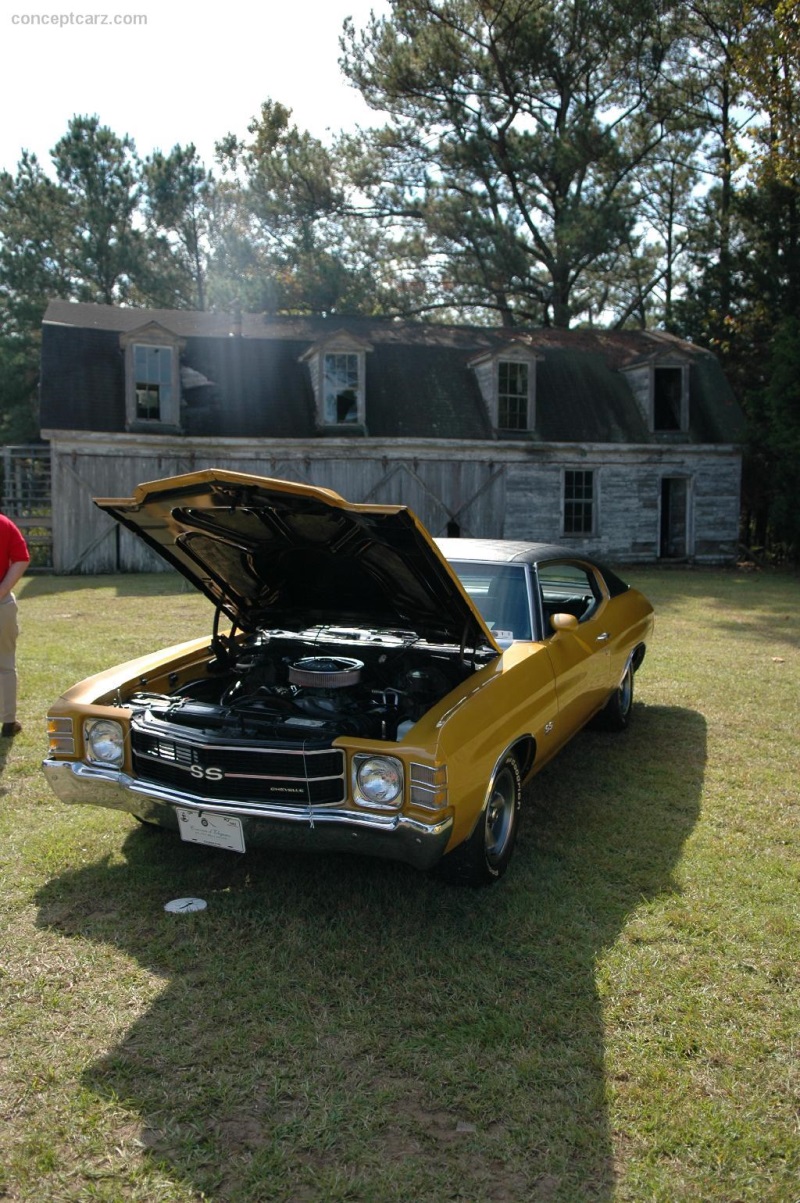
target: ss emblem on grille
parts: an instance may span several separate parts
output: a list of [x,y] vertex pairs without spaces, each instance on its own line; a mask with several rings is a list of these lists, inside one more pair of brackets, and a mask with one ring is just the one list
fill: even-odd
[[217,767],[210,767],[204,768],[199,765],[193,764],[190,768],[190,772],[193,777],[199,779],[204,779],[218,781],[224,778],[223,770]]

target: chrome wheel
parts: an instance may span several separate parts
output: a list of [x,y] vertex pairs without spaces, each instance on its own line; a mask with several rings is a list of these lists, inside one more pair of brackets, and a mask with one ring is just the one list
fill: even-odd
[[515,845],[521,808],[522,789],[520,772],[516,759],[509,752],[498,765],[490,784],[487,800],[471,835],[444,858],[436,868],[437,874],[452,883],[477,887],[492,884],[505,872]]
[[627,719],[631,709],[633,700],[633,671],[631,666],[629,665],[619,689],[619,707],[620,715]]
[[486,810],[484,829],[485,852],[488,864],[496,865],[501,862],[515,831],[518,804],[518,775],[510,767],[510,762],[506,762],[495,778]]
[[623,731],[628,727],[632,713],[634,690],[634,672],[632,664],[628,664],[621,682],[610,698],[606,705],[594,721],[595,725],[603,729],[613,731]]

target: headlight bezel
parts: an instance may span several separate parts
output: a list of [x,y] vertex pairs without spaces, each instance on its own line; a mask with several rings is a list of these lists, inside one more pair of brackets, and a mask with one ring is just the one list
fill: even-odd
[[[83,737],[86,761],[91,764],[109,768],[119,768],[124,764],[125,750],[125,730],[122,724],[114,719],[104,718],[84,718],[83,727]],[[101,750],[105,745],[105,751]]]
[[[373,810],[388,811],[397,811],[402,807],[405,787],[405,773],[402,761],[395,757],[372,753],[361,753],[354,756],[352,766],[352,790],[354,799],[357,804]],[[379,786],[380,780],[384,782],[384,789]]]

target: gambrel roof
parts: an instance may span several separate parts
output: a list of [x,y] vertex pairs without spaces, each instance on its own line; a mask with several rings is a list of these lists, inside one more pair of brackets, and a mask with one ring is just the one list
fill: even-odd
[[714,355],[660,331],[529,330],[437,325],[381,318],[277,316],[143,309],[54,301],[48,306],[43,327],[40,418],[42,430],[120,432],[126,429],[124,346],[144,331],[159,332],[179,350],[182,383],[180,430],[188,435],[266,438],[308,438],[321,435],[309,362],[316,348],[351,347],[364,349],[365,421],[349,433],[384,438],[434,438],[491,440],[498,438],[480,385],[477,364],[527,355],[535,371],[535,420],[531,429],[513,436],[537,442],[646,443],[655,439],[634,392],[633,378],[656,367],[679,367],[688,371],[691,401],[686,441],[701,443],[735,443],[742,437],[742,413]]

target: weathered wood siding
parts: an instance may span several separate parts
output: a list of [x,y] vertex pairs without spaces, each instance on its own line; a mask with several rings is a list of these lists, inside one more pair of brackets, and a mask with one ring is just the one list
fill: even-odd
[[[51,441],[53,504],[53,561],[56,572],[75,573],[158,570],[162,565],[145,547],[94,506],[93,497],[129,497],[138,483],[213,466],[323,486],[353,501],[409,505],[433,534],[560,541],[613,562],[652,561],[659,557],[662,478],[686,477],[688,494],[687,553],[698,560],[720,563],[733,557],[737,545],[740,456],[735,447],[653,447],[587,446],[429,440],[320,439],[272,441],[172,439],[167,436],[107,435],[43,431]],[[564,539],[562,510],[564,468],[592,469],[595,473],[595,531],[592,536]]]
[[[660,449],[648,447],[627,448],[587,446],[577,456],[575,447],[565,446],[546,449],[528,462],[509,463],[506,474],[506,517],[503,537],[568,542],[571,547],[612,562],[645,562],[657,560],[661,553],[661,504],[662,482],[665,478],[685,478],[687,485],[686,554],[696,562],[721,563],[734,559],[738,544],[740,465],[739,451],[730,447],[686,446]],[[566,468],[595,471],[595,527],[592,536],[564,538],[562,522],[563,473]]]

